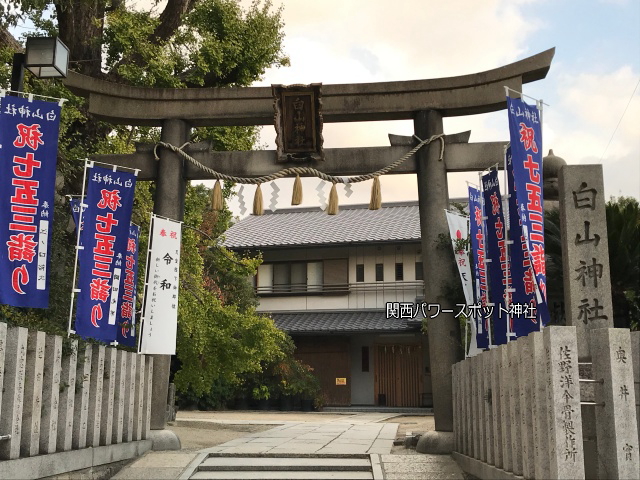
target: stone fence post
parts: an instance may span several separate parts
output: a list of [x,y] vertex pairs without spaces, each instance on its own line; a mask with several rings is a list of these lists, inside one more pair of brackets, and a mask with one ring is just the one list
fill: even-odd
[[626,329],[604,328],[590,330],[590,350],[593,361],[593,374],[595,383],[595,411],[598,458],[598,478],[635,479],[640,478],[640,466],[636,409],[636,401],[630,332]]
[[44,376],[43,380],[42,413],[40,437],[40,454],[54,453],[56,450],[59,415],[59,410],[62,351],[62,337],[55,335],[47,335],[45,342]]
[[635,389],[636,409],[636,415],[637,429],[640,436],[640,331],[636,331],[630,333],[632,356],[633,372]]
[[17,459],[20,455],[20,450],[22,426],[22,419],[24,392],[25,387],[24,380],[26,368],[28,329],[20,327],[11,327],[7,328],[5,323],[6,339],[3,381],[2,403],[0,410],[0,435],[11,435],[11,439],[0,441],[0,460]]
[[25,373],[23,381],[24,385],[24,398],[22,410],[22,423],[20,455],[24,457],[33,456],[39,454],[39,441],[41,420],[42,396],[46,333],[37,331],[29,331],[27,345],[27,355]]
[[549,457],[550,477],[562,479],[584,479],[584,457],[582,445],[582,424],[578,364],[578,347],[576,331],[575,327],[556,327],[546,327],[543,332],[547,375],[547,406],[549,422]]
[[[92,447],[105,447],[115,443],[147,439],[150,431],[151,381],[153,373],[153,358],[104,346],[86,344],[79,349],[77,340],[63,341],[62,337],[0,323],[0,478],[4,460],[14,472],[16,463],[38,455],[50,455]],[[53,459],[51,465],[64,471],[63,460]],[[36,463],[48,461],[36,458]]]
[[[479,478],[570,479],[584,479],[586,472],[591,478],[640,479],[640,446],[638,423],[640,360],[640,332],[611,328],[593,328],[586,332],[592,357],[592,378],[579,378],[579,339],[575,326],[551,326],[453,365],[452,375],[455,450],[453,456],[466,471]],[[587,437],[597,444],[597,452],[585,453]],[[593,393],[581,399],[581,385],[593,387]],[[589,406],[595,414],[589,420],[583,416],[583,406]]]
[[500,389],[502,372],[500,368],[500,352],[494,349],[489,352],[489,360],[491,380],[491,406],[493,441],[494,441],[493,450],[494,465],[498,468],[503,469],[502,430],[502,397],[500,393]]
[[72,449],[76,388],[78,349],[78,344],[77,340],[71,340],[68,355],[62,357],[61,362],[61,378],[59,398],[57,439],[56,451],[68,451]]

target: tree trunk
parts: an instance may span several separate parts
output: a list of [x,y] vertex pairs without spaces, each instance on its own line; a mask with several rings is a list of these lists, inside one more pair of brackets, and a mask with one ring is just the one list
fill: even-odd
[[21,52],[23,49],[21,45],[13,36],[8,30],[6,26],[2,25],[0,28],[0,48],[8,47],[15,52]]
[[151,41],[162,42],[167,41],[183,23],[183,16],[191,11],[195,5],[195,0],[168,0],[167,5],[159,17],[160,21],[151,37]]
[[100,78],[102,74],[101,69],[101,50],[106,4],[106,0],[83,0],[70,5],[66,2],[56,1],[56,11],[60,38],[70,50],[70,61],[79,63],[73,65],[73,70],[83,74]]

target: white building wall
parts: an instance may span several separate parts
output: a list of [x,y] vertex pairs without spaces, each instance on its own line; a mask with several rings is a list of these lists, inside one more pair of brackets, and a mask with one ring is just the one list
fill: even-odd
[[[375,309],[384,309],[387,302],[414,302],[417,296],[421,296],[423,289],[422,284],[403,285],[395,280],[395,264],[402,262],[404,266],[404,282],[415,282],[415,262],[421,261],[420,244],[406,244],[396,245],[390,244],[377,246],[355,246],[335,248],[326,248],[312,247],[305,249],[288,249],[264,253],[265,265],[261,266],[258,277],[258,285],[265,286],[271,283],[260,276],[269,274],[268,264],[272,262],[287,261],[294,262],[344,258],[348,259],[348,280],[350,287],[348,294],[326,295],[289,295],[275,296],[263,295],[260,299],[259,311]],[[359,263],[364,265],[364,282],[356,282],[356,267]],[[384,274],[384,281],[376,283],[376,264],[383,264]]]

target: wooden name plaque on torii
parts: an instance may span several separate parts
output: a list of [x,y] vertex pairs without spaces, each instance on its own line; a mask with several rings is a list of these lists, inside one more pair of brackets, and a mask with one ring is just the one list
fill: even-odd
[[272,85],[273,92],[275,116],[274,121],[276,130],[277,162],[283,162],[305,160],[324,160],[322,128],[323,123],[322,119],[321,84],[312,84],[310,85],[292,85],[288,86],[278,85]]

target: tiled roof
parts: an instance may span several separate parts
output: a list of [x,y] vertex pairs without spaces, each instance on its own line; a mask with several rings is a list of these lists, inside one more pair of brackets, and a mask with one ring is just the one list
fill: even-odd
[[318,208],[300,208],[279,210],[274,213],[268,212],[261,216],[250,216],[233,225],[225,234],[224,246],[231,248],[252,248],[293,245],[314,245],[411,241],[420,241],[420,228],[418,207],[417,202],[404,202],[400,203],[388,203],[378,210],[368,210],[368,205],[352,205],[342,206],[338,215],[329,215]]
[[407,320],[407,319],[386,318],[386,312],[382,310],[351,310],[347,311],[322,311],[284,312],[270,313],[278,328],[291,334],[334,333],[362,333],[405,332],[418,330],[421,323],[421,318]]

